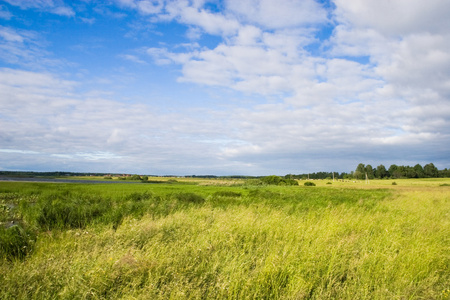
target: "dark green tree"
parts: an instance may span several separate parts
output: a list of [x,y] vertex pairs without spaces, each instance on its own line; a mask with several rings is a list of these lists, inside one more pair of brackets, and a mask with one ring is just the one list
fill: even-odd
[[389,168],[389,173],[392,178],[401,178],[402,176],[402,170],[398,168],[400,167],[398,165],[392,164]]
[[445,178],[446,177],[450,177],[450,169],[445,168],[445,169],[439,171],[439,177]]
[[418,178],[423,178],[424,176],[424,172],[423,168],[420,164],[416,164],[414,167],[414,169],[416,173]]
[[430,164],[426,164],[423,169],[424,169],[424,173],[426,177],[430,177],[433,178],[438,177],[438,170],[434,165],[433,163],[428,163]]
[[389,176],[389,175],[388,171],[387,171],[385,166],[381,164],[382,165],[377,166],[376,171],[375,170],[376,177],[381,179]]
[[354,173],[354,176],[355,178],[360,180],[365,178],[365,174],[366,170],[365,165],[363,163],[359,163]]

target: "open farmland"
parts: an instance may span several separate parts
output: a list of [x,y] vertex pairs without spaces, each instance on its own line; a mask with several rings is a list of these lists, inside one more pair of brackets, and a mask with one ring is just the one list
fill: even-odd
[[396,180],[374,180],[369,183],[315,181],[316,187],[294,186],[253,186],[240,181],[178,179],[178,182],[154,184],[115,184],[0,182],[1,225],[0,230],[0,299],[346,299],[448,299],[450,295],[450,179]]

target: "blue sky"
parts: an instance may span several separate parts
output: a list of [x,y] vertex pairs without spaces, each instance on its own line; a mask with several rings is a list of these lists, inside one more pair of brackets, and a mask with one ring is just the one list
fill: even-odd
[[439,169],[450,168],[450,2],[438,0],[353,0],[296,0],[228,0],[224,1],[190,0],[114,0],[108,1],[9,0],[0,2],[0,170],[119,172],[146,174],[284,175],[320,171],[350,172],[359,163],[388,166],[392,164],[412,165],[433,162]]

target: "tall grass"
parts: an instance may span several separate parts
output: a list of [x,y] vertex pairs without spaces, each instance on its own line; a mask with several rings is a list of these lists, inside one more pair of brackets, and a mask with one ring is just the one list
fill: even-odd
[[[53,227],[39,225],[38,235],[33,251],[20,260],[1,260],[0,265],[0,299],[268,299],[444,299],[448,298],[450,233],[449,214],[450,210],[449,189],[445,187],[404,190],[363,190],[317,187],[207,188],[198,194],[198,187],[184,186],[182,190],[175,188],[170,193],[166,187],[156,187],[152,190],[125,191],[116,197],[77,188],[73,191],[41,191],[44,200],[23,208],[25,220],[37,220],[44,203],[75,202],[82,207],[93,207],[72,215],[90,220],[83,223],[64,222]],[[101,207],[99,215],[90,213]]]

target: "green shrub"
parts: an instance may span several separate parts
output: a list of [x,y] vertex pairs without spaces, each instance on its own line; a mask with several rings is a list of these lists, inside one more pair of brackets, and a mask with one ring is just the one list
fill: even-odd
[[143,193],[134,192],[126,196],[126,200],[137,201],[141,201],[151,199],[153,195],[147,191]]
[[83,228],[89,224],[94,220],[100,217],[111,209],[111,201],[97,196],[80,193],[73,193],[66,190],[59,191],[40,196],[38,200],[34,203],[21,202],[19,208],[24,220],[29,224],[31,224],[43,230],[75,228]]
[[36,236],[31,230],[27,230],[22,227],[22,225],[13,225],[12,227],[6,228],[2,226],[0,228],[0,258],[3,259],[12,260],[17,258],[22,260],[33,249],[34,243]]
[[261,179],[262,182],[268,185],[278,185],[282,186],[291,185],[298,185],[298,183],[296,180],[285,178],[279,177],[281,176],[272,175],[271,176],[267,176],[262,178]]
[[213,194],[214,196],[225,197],[241,197],[242,195],[241,193],[230,191],[218,191]]
[[245,181],[245,185],[252,186],[261,186],[266,184],[262,181],[263,180],[258,179],[249,179]]
[[91,222],[95,217],[100,216],[106,212],[109,208],[107,203],[90,203],[87,201],[79,200],[57,199],[59,200],[47,201],[38,205],[36,221],[40,227],[50,230],[56,228],[62,229],[65,228],[83,228]]
[[191,203],[200,204],[205,202],[205,199],[201,196],[194,193],[177,193],[179,194],[175,194],[174,196],[178,201],[186,203]]
[[392,181],[392,185],[396,185],[398,184],[394,181],[393,183]]
[[316,184],[310,181],[308,181],[304,183],[304,186],[316,186]]

